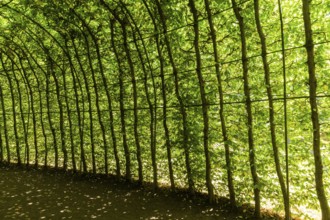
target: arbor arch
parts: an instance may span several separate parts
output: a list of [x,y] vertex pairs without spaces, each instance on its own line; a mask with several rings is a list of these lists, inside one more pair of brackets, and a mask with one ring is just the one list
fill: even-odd
[[[303,212],[294,207],[307,203],[322,212],[323,219],[329,219],[329,206],[327,200],[329,196],[328,150],[330,130],[328,108],[330,104],[327,72],[329,65],[329,16],[319,0],[313,6],[306,0],[289,2],[273,1],[183,1],[167,2],[157,1],[103,0],[91,2],[75,1],[48,1],[32,3],[13,0],[0,6],[1,35],[0,42],[0,96],[1,100],[0,147],[0,158],[2,162],[51,166],[76,172],[113,174],[120,178],[124,176],[127,181],[152,182],[155,189],[164,184],[170,184],[172,190],[182,187],[188,189],[190,193],[206,192],[211,203],[218,196],[228,196],[232,205],[254,201],[256,218],[260,218],[260,209],[269,202],[280,210],[283,206],[288,220],[291,213]],[[309,195],[307,200],[301,199],[302,195]]]

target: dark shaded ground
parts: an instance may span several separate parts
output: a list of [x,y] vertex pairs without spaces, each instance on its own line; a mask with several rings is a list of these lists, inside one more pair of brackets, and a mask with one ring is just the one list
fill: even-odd
[[186,196],[163,192],[157,193],[131,185],[118,182],[110,179],[95,178],[89,178],[69,175],[52,171],[44,171],[31,169],[27,170],[22,168],[12,167],[0,166],[0,220],[11,219],[104,219],[110,220],[163,219],[217,219],[221,220],[240,219],[247,219],[238,213],[230,213],[226,209],[191,201]]

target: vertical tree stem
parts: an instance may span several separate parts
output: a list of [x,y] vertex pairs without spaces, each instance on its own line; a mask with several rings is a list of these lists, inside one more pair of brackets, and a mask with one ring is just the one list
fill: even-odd
[[240,33],[241,47],[242,56],[241,58],[243,69],[244,92],[245,96],[245,100],[247,116],[248,134],[249,156],[249,160],[251,173],[253,181],[254,194],[255,208],[255,212],[254,214],[256,219],[260,219],[260,189],[259,178],[257,172],[256,164],[255,159],[255,150],[253,134],[253,125],[252,106],[250,94],[249,81],[248,71],[247,48],[246,41],[245,26],[243,18],[240,14],[240,10],[237,5],[235,0],[232,0],[232,4],[235,16],[239,24]]
[[126,166],[126,178],[130,183],[131,179],[131,163],[129,146],[128,146],[127,142],[126,125],[125,118],[124,97],[124,91],[123,80],[124,74],[122,71],[121,66],[121,62],[115,43],[115,37],[114,26],[115,20],[111,20],[110,22],[111,36],[111,45],[116,58],[118,65],[119,77],[119,83],[120,89],[119,93],[120,103],[120,111],[121,125],[121,129],[123,144],[125,154]]
[[302,0],[303,6],[302,10],[303,14],[304,25],[305,31],[305,45],[307,56],[307,61],[309,77],[309,89],[310,97],[311,117],[313,128],[313,148],[315,167],[315,183],[317,194],[319,201],[322,213],[322,220],[330,220],[330,211],[328,201],[325,193],[323,181],[323,167],[321,151],[320,147],[321,143],[320,136],[320,128],[318,108],[317,99],[317,83],[315,67],[314,48],[312,28],[311,20],[310,15],[310,0]]
[[180,112],[182,117],[182,123],[183,133],[182,131],[183,139],[183,143],[182,141],[184,152],[185,157],[185,161],[189,190],[192,194],[195,190],[194,183],[191,168],[191,164],[190,160],[191,160],[190,152],[188,144],[189,133],[188,129],[187,114],[185,106],[182,97],[180,93],[179,82],[178,72],[176,64],[174,60],[171,44],[167,34],[168,30],[167,29],[166,18],[159,0],[155,0],[156,5],[162,26],[162,31],[164,35],[164,39],[168,55],[172,69],[173,77],[174,75],[175,85],[175,94],[177,99],[179,103]]
[[11,161],[10,149],[9,145],[9,141],[7,125],[7,116],[5,106],[3,92],[2,86],[0,84],[0,92],[1,106],[2,110],[3,126],[4,131],[5,145],[7,157],[7,162],[10,163]]
[[273,149],[275,165],[278,178],[281,188],[285,210],[285,218],[288,220],[290,219],[290,209],[286,187],[284,178],[282,173],[279,155],[277,143],[276,133],[275,120],[275,113],[273,99],[273,94],[271,85],[270,80],[270,69],[268,61],[267,52],[267,47],[266,40],[261,24],[259,12],[259,0],[254,0],[255,22],[256,22],[257,30],[260,40],[261,44],[262,58],[264,71],[265,81],[267,92],[268,99],[269,115],[270,129],[272,145]]
[[228,141],[227,127],[224,115],[224,103],[222,83],[219,60],[218,50],[217,43],[217,38],[215,28],[213,22],[212,13],[210,8],[210,4],[209,0],[204,0],[207,13],[208,17],[208,21],[210,29],[210,32],[212,40],[214,58],[216,75],[217,75],[218,88],[219,100],[219,105],[220,109],[219,112],[223,139],[225,150],[226,165],[227,177],[230,200],[230,201],[233,206],[236,206],[236,199],[233,181],[233,176],[231,162],[230,151],[230,147]]
[[205,82],[202,73],[201,69],[202,67],[202,63],[199,42],[199,24],[197,10],[195,6],[194,0],[189,0],[189,5],[191,12],[193,16],[194,38],[194,45],[196,57],[196,73],[198,78],[200,94],[201,99],[202,103],[203,125],[204,125],[203,132],[203,140],[205,159],[205,175],[206,185],[208,192],[209,202],[212,203],[215,201],[214,196],[212,180],[211,175],[212,175],[212,171],[210,158],[209,147],[209,127],[208,104],[205,89]]

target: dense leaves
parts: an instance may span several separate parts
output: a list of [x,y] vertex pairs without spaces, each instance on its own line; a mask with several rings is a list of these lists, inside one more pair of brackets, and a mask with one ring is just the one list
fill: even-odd
[[161,184],[170,184],[172,188],[184,187],[190,190],[208,192],[210,202],[215,200],[212,194],[229,197],[233,205],[254,202],[256,206],[255,215],[259,216],[259,206],[286,212],[289,219],[289,212],[308,218],[320,218],[321,203],[323,214],[328,207],[323,201],[330,197],[329,149],[330,139],[329,86],[330,26],[329,3],[323,0],[305,1],[239,1],[179,0],[173,1],[147,0],[89,1],[27,1],[8,1],[0,4],[0,103],[0,161],[60,167],[77,171],[123,175],[129,180],[138,179],[141,184],[145,181],[153,182],[155,189]]

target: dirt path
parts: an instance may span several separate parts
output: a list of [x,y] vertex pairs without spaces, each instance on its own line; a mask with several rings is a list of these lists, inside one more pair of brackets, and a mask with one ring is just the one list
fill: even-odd
[[224,210],[210,206],[194,204],[182,197],[172,195],[158,194],[131,186],[120,184],[113,181],[89,180],[78,177],[74,177],[62,174],[57,174],[53,172],[42,172],[34,170],[25,170],[14,168],[0,168],[0,219],[29,219],[33,220],[40,219],[98,219],[117,220],[160,219],[217,219],[221,220],[240,219],[244,219],[238,214],[229,213]]

